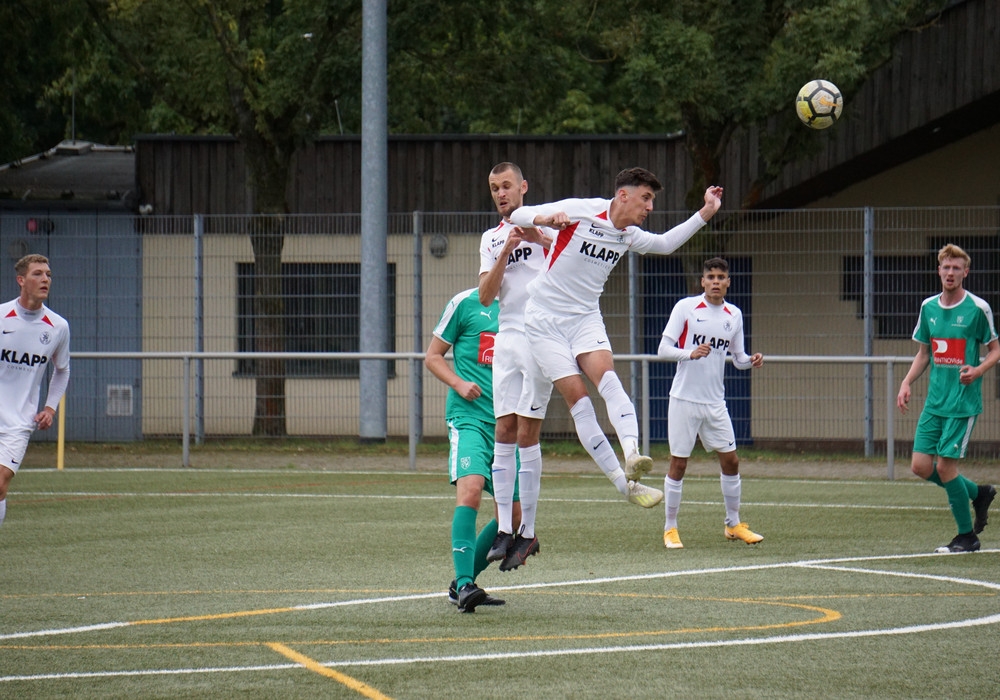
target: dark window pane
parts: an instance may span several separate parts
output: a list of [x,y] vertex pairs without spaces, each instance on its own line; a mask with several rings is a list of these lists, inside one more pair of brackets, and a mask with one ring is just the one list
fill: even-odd
[[[360,348],[360,263],[283,263],[281,269],[284,312],[285,352],[358,352]],[[237,263],[237,348],[239,352],[255,352],[255,319],[253,299],[253,263]],[[286,375],[293,377],[357,377],[359,373],[359,360],[306,360],[286,361]],[[390,263],[387,267],[387,315],[389,352],[395,352],[395,265]],[[250,360],[238,360],[236,372],[241,375],[253,375],[254,363]],[[395,376],[395,364],[389,362],[389,376]]]

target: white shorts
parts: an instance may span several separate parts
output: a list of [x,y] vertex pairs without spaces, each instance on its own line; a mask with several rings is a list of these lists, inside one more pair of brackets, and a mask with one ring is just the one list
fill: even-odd
[[735,436],[730,415],[724,402],[717,404],[705,404],[692,402],[670,396],[668,407],[668,440],[671,455],[684,458],[690,457],[696,438],[700,438],[705,450],[724,453],[736,450]]
[[16,430],[0,433],[0,466],[4,466],[17,473],[26,451],[32,431],[19,429]]
[[540,310],[529,299],[525,313],[526,336],[543,376],[551,382],[581,373],[576,357],[582,354],[599,350],[613,351],[600,312],[568,316],[555,316]]
[[535,360],[534,354],[523,332],[504,330],[495,336],[492,372],[493,380],[494,413],[497,418],[512,414],[540,420],[544,418],[552,389],[552,383],[544,378]]

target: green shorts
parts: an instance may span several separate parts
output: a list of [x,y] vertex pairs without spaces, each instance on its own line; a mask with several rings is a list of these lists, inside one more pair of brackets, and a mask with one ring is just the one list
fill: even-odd
[[915,432],[913,450],[920,453],[953,459],[960,459],[965,457],[972,432],[977,420],[978,416],[951,418],[938,416],[925,411],[921,415]]
[[[492,469],[495,425],[480,420],[465,418],[447,420],[450,447],[449,452],[449,475],[450,483],[454,484],[460,477],[472,475],[482,475],[485,480],[484,490],[492,496],[494,492],[492,480]],[[519,490],[515,479],[514,501],[519,501]]]

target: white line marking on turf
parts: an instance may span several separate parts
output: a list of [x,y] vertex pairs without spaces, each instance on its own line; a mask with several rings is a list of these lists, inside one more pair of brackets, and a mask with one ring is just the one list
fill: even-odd
[[[994,624],[1000,623],[1000,613],[989,616],[958,621],[907,626],[899,628],[775,636],[771,637],[639,645],[542,650],[530,651],[424,657],[349,660],[324,662],[322,666],[339,668],[348,667],[381,666],[471,661],[508,660],[514,658],[531,658],[619,653],[763,645],[866,637],[895,636]],[[301,667],[297,664],[180,669],[156,669],[132,671],[86,672],[0,677],[0,682],[134,676],[171,675],[286,670]]]
[[[1000,590],[1000,583],[944,576],[839,567],[832,565],[862,562],[899,560],[951,556],[959,554],[914,553],[912,554],[880,555],[810,560],[684,570],[643,574],[492,587],[493,591],[513,591],[578,586],[591,586],[597,584],[660,579],[722,573],[732,573],[783,568],[825,568],[842,571],[853,571],[866,574],[908,576],[931,579],[965,585],[979,586]],[[303,611],[438,598],[446,595],[439,592],[328,602],[317,602],[284,607],[282,611]],[[29,637],[69,635],[132,626],[141,623],[118,621],[73,627],[0,634],[0,641]],[[963,556],[977,556],[1000,553],[1000,549],[984,549],[977,553]]]
[[[770,637],[622,646],[560,649],[428,657],[346,660],[323,662],[326,667],[342,667],[379,666],[566,656],[645,651],[659,651],[760,645],[884,636],[894,636],[995,624],[1000,623],[1000,613],[977,618],[896,628],[774,636]],[[628,581],[681,576],[783,568],[813,568],[865,574],[913,577],[1000,590],[1000,583],[948,576],[879,570],[833,565],[861,562],[914,559],[948,555],[932,553],[850,557],[684,571],[512,586],[494,590],[514,590]],[[13,676],[0,676],[0,682],[13,681],[108,678],[113,677],[198,674],[285,670],[299,668],[299,664],[276,664],[272,665],[175,669],[152,669],[132,671],[94,672]],[[300,605],[289,609],[312,610],[332,607],[413,600],[441,596],[436,593]],[[0,636],[0,640],[50,634],[66,634],[128,626],[134,623],[107,623],[99,625]],[[1000,552],[1000,550],[982,550],[979,555]]]
[[[432,501],[454,501],[454,495],[390,495],[348,493],[334,494],[256,492],[133,492],[61,491],[19,491],[11,495],[27,498],[33,497],[94,498],[231,498],[353,499],[376,500]],[[742,506],[747,507],[765,507],[897,511],[941,511],[941,506],[865,504],[759,502],[743,500]],[[625,503],[623,498],[541,498],[540,502],[557,503]],[[686,501],[685,506],[719,506],[719,501]]]

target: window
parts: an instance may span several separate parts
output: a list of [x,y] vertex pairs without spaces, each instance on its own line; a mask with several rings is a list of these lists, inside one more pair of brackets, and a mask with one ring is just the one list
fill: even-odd
[[[360,352],[360,285],[361,267],[359,263],[283,263],[281,267],[284,316],[285,350],[289,352]],[[237,263],[237,349],[241,352],[255,352],[255,318],[253,306],[253,263]],[[286,377],[358,377],[360,361],[356,360],[308,360],[286,360]],[[395,265],[390,263],[387,267],[387,298],[386,321],[388,329],[389,352],[395,352]],[[237,364],[237,375],[252,376],[254,372],[254,361],[240,359]],[[394,363],[389,362],[389,376],[395,376]]]
[[[1000,293],[993,282],[1000,267],[1000,254],[997,237],[951,235],[929,238],[926,253],[916,255],[879,255],[874,257],[873,302],[874,330],[876,339],[911,339],[923,300],[941,292],[941,284],[937,274],[937,252],[948,243],[953,243],[963,248],[972,258],[970,278],[966,280],[965,288],[986,300],[996,315],[1000,301]],[[863,316],[863,256],[844,256],[842,263],[842,300],[857,302],[857,314],[859,318]]]
[[[873,299],[874,334],[876,339],[902,339],[911,338],[922,301],[941,289],[934,269],[935,259],[929,255],[887,255],[874,258]],[[842,300],[857,302],[857,316],[862,318],[864,301],[863,256],[844,256],[843,263]]]

